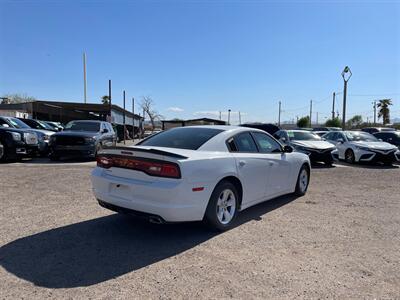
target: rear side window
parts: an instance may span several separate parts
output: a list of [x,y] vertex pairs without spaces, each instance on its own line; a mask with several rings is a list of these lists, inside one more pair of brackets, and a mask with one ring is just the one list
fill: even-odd
[[215,136],[223,131],[223,130],[211,128],[198,128],[182,127],[180,128],[174,128],[154,135],[142,141],[139,145],[144,146],[152,146],[163,147],[178,148],[183,149],[196,150],[209,140]]
[[244,132],[246,133],[241,133],[235,136],[234,139],[236,147],[238,152],[255,153],[259,152],[258,151],[257,147],[252,137],[249,132]]

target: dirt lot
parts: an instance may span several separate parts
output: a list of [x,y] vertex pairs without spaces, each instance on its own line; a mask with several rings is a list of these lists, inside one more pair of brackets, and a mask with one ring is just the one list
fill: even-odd
[[75,298],[209,298],[400,298],[400,168],[352,167],[341,165],[331,169],[317,168],[312,171],[312,181],[307,196],[297,199],[291,196],[282,197],[249,209],[240,216],[239,225],[231,231],[221,234],[212,233],[198,224],[156,225],[117,215],[98,206],[91,192],[89,174],[95,163],[43,164],[39,162],[0,165],[1,226],[0,231],[0,298],[16,299]]

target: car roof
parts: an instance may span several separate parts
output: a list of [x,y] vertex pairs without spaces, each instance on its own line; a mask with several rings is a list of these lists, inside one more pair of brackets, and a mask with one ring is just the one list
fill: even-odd
[[87,122],[96,123],[101,122],[105,122],[107,121],[97,120],[73,120],[69,122]]

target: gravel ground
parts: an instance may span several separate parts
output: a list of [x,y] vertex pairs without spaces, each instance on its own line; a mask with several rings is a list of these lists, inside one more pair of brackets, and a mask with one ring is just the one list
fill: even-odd
[[0,165],[1,226],[0,231],[0,298],[14,299],[75,298],[135,298],[139,299],[158,298],[248,298],[400,298],[400,168],[367,167],[339,165],[333,168],[315,168],[312,172],[312,181],[307,195],[300,198],[289,196],[281,197],[249,209],[240,215],[238,226],[231,231],[220,234],[210,232],[198,223],[170,225],[156,225],[112,213],[98,206],[91,192],[89,177],[94,162],[60,163],[46,163],[42,160],[29,162]]

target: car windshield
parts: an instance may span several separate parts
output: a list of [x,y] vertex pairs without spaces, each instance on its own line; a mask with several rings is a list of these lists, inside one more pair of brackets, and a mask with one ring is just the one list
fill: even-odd
[[73,121],[71,122],[70,122],[66,125],[65,130],[74,131],[82,131],[99,132],[100,130],[100,123],[98,122],[87,122],[81,121],[79,122]]
[[175,128],[165,131],[158,133],[139,143],[139,145],[146,146],[154,146],[163,147],[178,148],[185,149],[196,150],[200,147],[206,142],[210,139],[218,134],[224,130],[209,128],[198,128],[183,127],[181,128]]
[[379,140],[371,134],[364,132],[345,132],[346,136],[349,141],[357,141],[374,142],[378,142]]
[[41,124],[44,128],[44,129],[49,130],[54,130],[54,128],[45,122],[37,120],[37,122]]
[[31,128],[31,127],[27,125],[27,124],[20,120],[15,118],[10,118],[8,119],[9,121],[14,127],[22,129],[27,129]]
[[290,140],[304,140],[319,141],[321,140],[321,136],[320,138],[317,134],[311,132],[301,131],[289,131],[287,132]]

